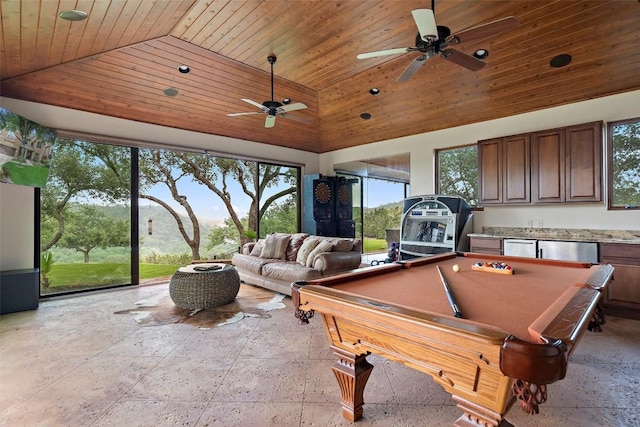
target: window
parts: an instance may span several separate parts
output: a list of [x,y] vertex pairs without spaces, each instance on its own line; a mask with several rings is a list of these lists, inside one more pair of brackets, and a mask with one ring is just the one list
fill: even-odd
[[300,205],[299,194],[300,167],[265,163],[240,159],[216,157],[198,153],[152,148],[134,148],[83,140],[79,134],[69,139],[58,138],[49,181],[41,193],[40,205],[41,267],[41,295],[46,296],[168,279],[180,266],[196,260],[228,259],[245,243],[271,232],[299,232]]
[[440,150],[436,150],[436,188],[438,194],[456,195],[462,197],[472,206],[477,206],[478,198],[478,177],[477,146],[475,145],[461,146]]
[[640,118],[626,120],[609,123],[608,134],[608,157],[609,171],[608,188],[609,192],[608,201],[609,209],[640,209]]

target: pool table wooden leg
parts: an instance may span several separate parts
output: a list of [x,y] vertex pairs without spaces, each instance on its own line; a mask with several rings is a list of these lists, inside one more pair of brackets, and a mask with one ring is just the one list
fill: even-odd
[[496,412],[460,397],[452,394],[452,399],[457,403],[457,407],[465,413],[454,423],[454,427],[515,427],[504,419],[502,415]]
[[356,355],[335,346],[331,346],[334,355],[338,357],[338,361],[331,367],[340,388],[341,394],[342,413],[345,418],[352,422],[360,419],[363,413],[363,395],[366,384],[373,367],[366,359],[367,354]]

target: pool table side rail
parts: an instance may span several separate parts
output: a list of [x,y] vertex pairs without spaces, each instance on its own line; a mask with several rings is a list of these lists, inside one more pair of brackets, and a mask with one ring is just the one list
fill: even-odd
[[467,319],[461,319],[423,310],[413,310],[409,308],[373,301],[333,288],[317,285],[309,285],[299,288],[299,308],[306,311],[311,310],[323,313],[330,309],[330,314],[337,316],[346,315],[337,306],[336,302],[348,305],[353,308],[357,306],[361,310],[368,312],[381,310],[392,314],[405,321],[409,320],[413,323],[425,323],[434,324],[441,328],[478,336],[482,339],[488,339],[493,343],[501,342],[509,333],[499,328],[487,326]]
[[535,264],[539,265],[542,264],[550,266],[581,268],[589,268],[593,264],[582,262],[534,258],[511,256],[468,252],[451,252],[432,256],[396,262],[401,264],[406,268],[414,267],[436,263],[445,260],[454,258],[457,256],[461,256],[472,259],[481,259],[484,261],[510,261]]
[[612,278],[614,269],[610,264],[593,266],[595,270],[584,283],[577,283],[575,288],[570,288],[543,313],[529,327],[530,335],[539,342],[547,342],[549,338],[562,340],[568,347],[570,354],[572,352],[593,317],[595,310],[604,290]]

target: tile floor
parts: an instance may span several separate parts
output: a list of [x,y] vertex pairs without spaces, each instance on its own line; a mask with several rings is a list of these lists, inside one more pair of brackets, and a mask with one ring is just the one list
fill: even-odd
[[[237,323],[207,330],[181,324],[147,327],[140,327],[130,315],[114,315],[115,311],[131,308],[135,302],[149,297],[168,285],[163,284],[43,301],[38,311],[0,315],[0,426],[346,426],[352,424],[341,417],[338,387],[329,368],[334,359],[328,348],[321,322],[316,318],[307,326],[298,325],[293,317],[290,297],[285,299],[286,309],[271,311],[271,318],[246,318]],[[573,355],[566,379],[549,387],[549,400],[538,415],[528,416],[514,406],[506,417],[514,426],[640,426],[640,321],[610,317],[603,333],[587,333]],[[459,412],[448,395],[426,375],[378,357],[369,356],[374,369],[365,391],[364,417],[355,426],[448,426],[459,417]]]

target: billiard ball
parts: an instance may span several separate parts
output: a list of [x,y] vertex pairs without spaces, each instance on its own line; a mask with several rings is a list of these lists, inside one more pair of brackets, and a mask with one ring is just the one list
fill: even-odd
[[460,268],[458,264],[454,264],[452,267],[453,271],[455,272],[459,272],[460,270]]

